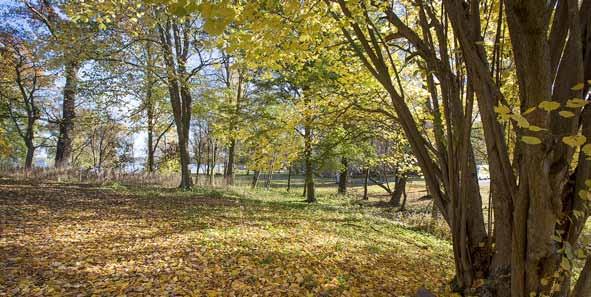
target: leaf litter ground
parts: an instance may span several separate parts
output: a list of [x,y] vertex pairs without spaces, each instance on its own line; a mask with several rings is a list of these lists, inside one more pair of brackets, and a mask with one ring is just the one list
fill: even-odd
[[328,204],[306,205],[297,195],[268,199],[269,194],[236,195],[231,193],[206,191],[182,192],[154,189],[118,189],[69,184],[35,184],[0,179],[0,296],[411,296],[420,286],[439,293],[453,274],[450,244],[432,236],[407,229],[389,220],[366,214],[353,207],[334,207]]

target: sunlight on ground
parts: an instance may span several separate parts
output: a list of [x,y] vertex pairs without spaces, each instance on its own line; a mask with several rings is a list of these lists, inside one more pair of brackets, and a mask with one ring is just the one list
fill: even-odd
[[184,296],[410,296],[421,286],[438,292],[453,275],[451,249],[448,243],[431,236],[407,230],[384,219],[365,214],[352,207],[307,206],[297,195],[290,198],[257,200],[252,197],[235,198],[209,197],[194,193],[154,192],[147,191],[122,193],[107,189],[76,187],[60,185],[38,186],[1,184],[0,189],[0,213],[3,217],[0,244],[0,292],[7,296],[74,296],[78,295]]

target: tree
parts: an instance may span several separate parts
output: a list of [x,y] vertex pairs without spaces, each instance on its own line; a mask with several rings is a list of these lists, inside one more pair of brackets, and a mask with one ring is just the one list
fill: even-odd
[[[591,177],[591,162],[588,158],[590,152],[581,149],[577,154],[575,148],[583,145],[591,135],[591,110],[588,104],[591,57],[589,53],[591,16],[591,1],[559,1],[555,4],[542,5],[535,1],[504,1],[507,26],[511,39],[519,90],[519,111],[509,116],[520,126],[517,135],[523,143],[518,146],[515,162],[516,171],[502,164],[509,164],[506,147],[502,141],[499,122],[492,115],[495,104],[502,115],[503,94],[495,82],[482,47],[474,42],[482,39],[478,1],[471,1],[467,7],[458,1],[443,1],[455,33],[459,40],[469,76],[473,83],[481,112],[491,114],[490,118],[483,118],[486,142],[489,149],[489,160],[491,167],[491,178],[503,179],[509,195],[497,198],[498,203],[506,205],[512,210],[502,219],[512,222],[511,263],[511,296],[569,295],[570,273],[570,258],[563,253],[571,249],[576,242],[589,215],[587,182]],[[561,112],[551,112],[555,107],[562,108]],[[496,155],[492,154],[492,147],[499,151]]]
[[125,129],[126,127],[114,119],[112,115],[102,109],[94,110],[81,110],[77,119],[77,126],[80,130],[76,132],[76,137],[73,142],[73,159],[72,163],[82,167],[90,167],[100,172],[107,168],[112,168],[119,164],[119,150],[125,149],[127,144],[125,140],[126,134]]
[[[81,50],[85,46],[81,46],[84,42],[80,40],[79,36],[83,31],[70,19],[59,12],[68,10],[68,8],[62,5],[68,3],[63,3],[53,4],[47,1],[39,1],[35,2],[27,1],[23,1],[30,12],[31,18],[39,22],[45,26],[51,37],[56,43],[63,61],[64,69],[65,84],[63,92],[62,117],[59,122],[59,135],[56,148],[55,167],[67,167],[71,159],[75,112],[76,104],[76,96],[78,89],[78,73],[83,59]],[[76,40],[80,42],[72,42],[72,40]]]
[[[181,181],[180,188],[187,189],[192,186],[192,180],[188,166],[190,161],[188,149],[189,133],[192,109],[192,99],[190,84],[191,78],[213,62],[202,55],[202,48],[204,35],[196,27],[198,24],[198,19],[194,18],[179,19],[169,16],[165,16],[157,24],[163,58],[165,63],[167,82],[179,144],[179,157],[181,168]],[[193,52],[197,53],[197,63],[192,68],[188,62]]]
[[[585,181],[589,179],[589,164],[584,150],[580,150],[576,168],[569,167],[576,158],[572,147],[584,145],[586,137],[586,120],[579,121],[579,116],[587,111],[586,101],[571,98],[587,98],[585,43],[589,1],[584,1],[579,9],[573,1],[558,1],[557,6],[543,5],[535,1],[505,1],[507,20],[503,20],[503,6],[494,6],[498,29],[491,38],[485,26],[481,25],[482,2],[444,0],[442,14],[434,3],[417,2],[412,8],[401,3],[382,5],[372,3],[355,5],[340,1],[327,1],[333,16],[340,24],[344,36],[367,68],[389,93],[396,113],[421,167],[430,191],[452,230],[456,263],[457,281],[461,288],[471,287],[476,278],[488,277],[496,281],[496,291],[499,296],[536,296],[553,294],[559,296],[568,294],[570,259],[560,252],[566,250],[575,243],[588,216],[588,208],[577,193],[587,193]],[[429,152],[434,150],[421,134],[404,99],[404,89],[400,85],[396,49],[407,54],[407,61],[420,56],[419,66],[425,69],[427,85],[431,95],[437,162],[432,161]],[[477,103],[484,130],[495,215],[494,249],[486,244],[488,235],[483,223],[470,138],[474,99]],[[500,79],[502,50],[500,43],[505,22],[509,30],[519,86],[519,112],[515,113],[506,107],[506,100]],[[505,133],[494,112],[495,106],[502,118],[509,118],[517,125],[516,137],[530,146],[516,142],[515,157],[511,162]],[[494,63],[489,63],[484,46],[485,40],[494,40]],[[413,28],[396,14],[403,8],[419,26]],[[572,108],[561,112],[567,119],[546,112],[561,107]],[[380,30],[385,21],[397,31]],[[505,278],[511,274],[511,292]],[[451,53],[454,44],[459,44],[459,51]],[[564,142],[554,140],[559,135],[566,138]],[[546,133],[545,137],[536,137],[535,133]],[[449,19],[451,28],[446,24],[444,17]]]
[[0,38],[0,53],[3,59],[0,66],[0,71],[3,72],[0,84],[0,96],[5,107],[8,115],[18,134],[26,146],[26,154],[24,166],[27,170],[32,169],[34,154],[35,150],[45,142],[39,143],[37,139],[39,127],[38,121],[41,117],[41,108],[40,95],[41,89],[49,83],[48,76],[44,71],[41,60],[34,45],[21,40],[17,37],[5,32]]

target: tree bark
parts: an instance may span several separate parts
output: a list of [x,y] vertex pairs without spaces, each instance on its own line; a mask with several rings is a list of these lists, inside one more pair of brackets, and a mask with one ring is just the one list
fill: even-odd
[[363,200],[368,200],[368,184],[370,171],[369,167],[368,167],[364,169],[364,181],[363,190],[364,188],[363,196]]
[[69,167],[72,150],[72,146],[75,114],[76,99],[78,80],[79,61],[68,57],[68,61],[65,66],[65,86],[63,92],[62,117],[59,123],[59,134],[56,148],[55,163],[55,168]]
[[153,86],[154,82],[152,70],[154,62],[152,56],[150,41],[146,45],[146,68],[144,71],[145,79],[145,94],[144,103],[146,111],[147,119],[148,145],[147,168],[148,172],[151,173],[154,171],[154,160],[155,148],[154,144],[155,124],[155,115],[154,104],[152,96]]
[[212,140],[213,150],[212,148],[211,164],[210,166],[211,170],[209,178],[209,184],[212,186],[216,185],[215,184],[215,176],[216,172],[215,171],[217,155],[217,146],[215,142],[215,141]]
[[257,186],[260,174],[260,170],[255,170],[253,176],[253,178],[251,184],[251,189],[255,189]]
[[338,194],[344,195],[347,193],[348,173],[348,162],[347,158],[343,157],[341,159],[341,164],[343,168],[339,173],[339,175]]
[[304,155],[305,161],[304,159],[305,165],[305,192],[306,202],[311,203],[316,202],[315,189],[314,178],[313,174],[312,147],[312,138],[311,131],[310,127],[305,127],[305,131],[304,135],[305,139],[305,150]]
[[266,190],[269,190],[270,188],[272,179],[273,171],[271,168],[268,172],[268,173],[265,180],[265,186]]
[[190,189],[193,183],[190,171],[188,167],[190,162],[188,147],[189,134],[192,109],[192,98],[189,87],[189,75],[186,68],[189,52],[190,39],[189,28],[189,24],[185,22],[179,25],[176,21],[167,20],[164,25],[160,23],[158,27],[164,60],[166,65],[167,81],[179,145],[179,158],[181,173],[181,180],[179,188],[184,189]]
[[288,172],[287,187],[286,191],[289,192],[291,187],[291,179],[292,169],[291,165],[289,166],[288,167]]
[[26,141],[26,146],[27,150],[26,153],[25,166],[25,170],[29,170],[32,168],[33,164],[35,147],[31,139],[30,141]]
[[226,185],[233,185],[234,183],[234,160],[235,152],[236,140],[232,137],[228,151],[228,160],[224,176]]
[[406,186],[407,181],[407,177],[403,175],[404,176],[397,176],[395,179],[395,185],[394,189],[391,193],[391,198],[389,202],[390,205],[397,207],[401,205],[402,195],[404,194]]
[[586,297],[591,296],[591,255],[588,255],[586,261],[586,262],[579,276],[579,278],[571,294],[572,297]]

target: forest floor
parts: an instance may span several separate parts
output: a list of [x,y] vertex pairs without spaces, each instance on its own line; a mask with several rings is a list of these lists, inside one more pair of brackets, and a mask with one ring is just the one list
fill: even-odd
[[444,288],[453,275],[452,249],[448,241],[423,230],[393,220],[395,211],[376,203],[370,204],[359,203],[358,198],[320,194],[319,203],[310,205],[302,201],[301,193],[291,194],[276,190],[254,191],[243,189],[210,190],[201,188],[188,192],[147,187],[97,186],[83,184],[37,183],[0,179],[0,296],[413,296],[418,288],[424,287],[440,296],[448,296]]

